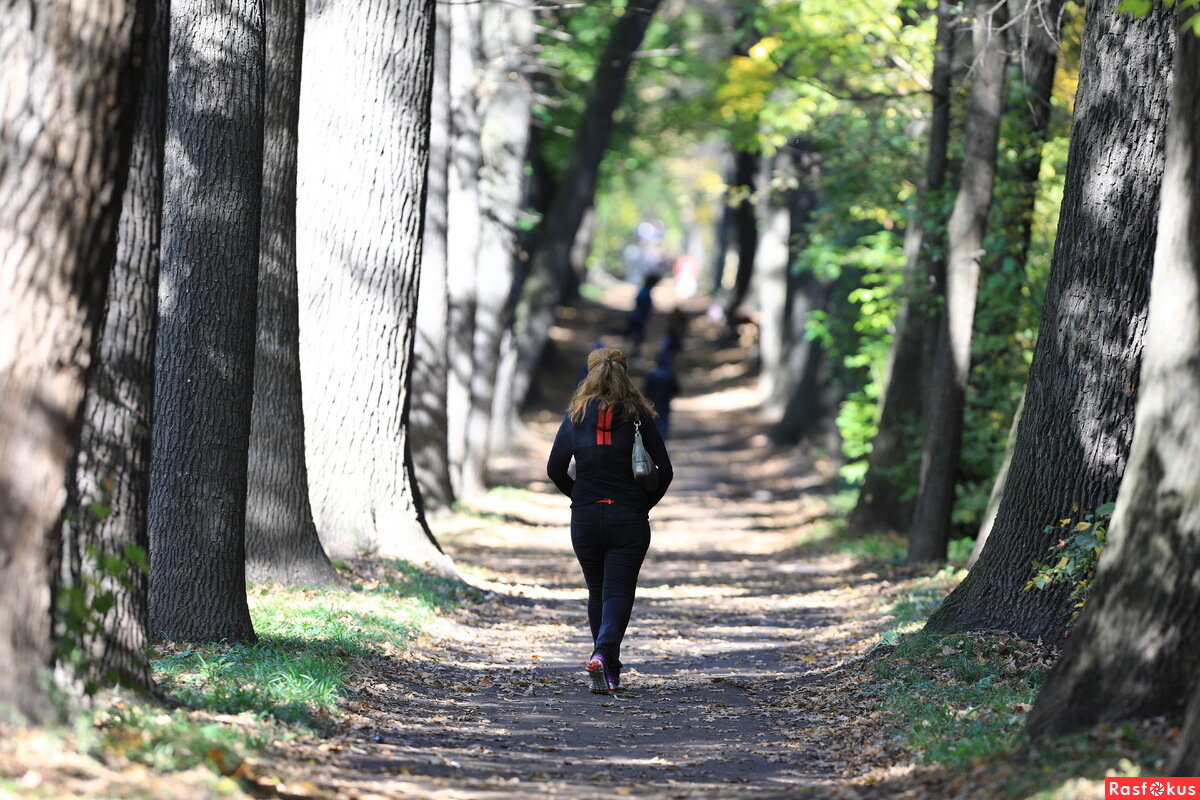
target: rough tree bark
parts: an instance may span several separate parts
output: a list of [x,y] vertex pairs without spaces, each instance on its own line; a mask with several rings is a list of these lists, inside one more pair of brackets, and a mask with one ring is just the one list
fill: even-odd
[[330,555],[349,556],[368,550],[454,569],[435,543],[415,496],[409,448],[408,411],[429,137],[435,3],[431,0],[330,0],[312,7],[306,22],[300,113],[299,188],[297,211],[299,284],[301,300],[301,362],[305,386],[313,387],[305,402],[310,491],[317,528]]
[[969,378],[972,332],[987,219],[993,196],[1000,123],[1004,108],[1006,54],[1002,29],[1008,19],[1005,7],[982,0],[969,4],[976,44],[972,83],[968,94],[963,163],[959,189],[947,229],[948,250],[944,276],[939,282],[946,309],[940,314],[934,363],[930,375],[931,403],[924,413],[921,481],[909,534],[907,558],[910,564],[946,558],[961,448],[965,392]]
[[515,372],[513,391],[518,403],[523,401],[532,383],[532,378],[554,318],[554,313],[576,235],[585,213],[592,203],[599,167],[612,132],[614,114],[619,105],[633,57],[661,0],[631,0],[616,23],[594,75],[591,92],[572,145],[567,167],[548,212],[542,221],[538,249],[533,253],[515,310],[514,341],[518,349],[518,366]]
[[1115,1],[1090,6],[1086,17],[1080,80],[1059,227],[1039,333],[1007,485],[993,530],[974,568],[929,621],[927,629],[940,632],[1001,628],[1031,639],[1059,642],[1072,609],[1064,591],[1024,591],[1031,562],[1045,557],[1055,538],[1044,529],[1061,519],[1076,517],[1114,499],[1125,467],[1132,430],[1161,182],[1174,35],[1168,14],[1158,9],[1140,20],[1116,12]]
[[516,232],[532,101],[531,88],[523,76],[526,57],[534,37],[532,8],[527,0],[515,0],[509,4],[484,6],[481,16],[481,52],[483,69],[480,90],[481,169],[479,179],[482,218],[475,285],[474,356],[469,408],[465,428],[466,439],[460,471],[459,490],[465,498],[486,490],[488,460],[492,450],[493,407],[502,339],[507,322],[516,260]]
[[6,102],[0,102],[0,718],[46,719],[52,711],[41,674],[52,659],[52,596],[68,455],[76,444],[94,331],[103,309],[132,137],[140,76],[136,67],[152,3],[132,0],[97,0],[78,4],[40,2],[8,3],[0,7],[0,74],[4,75]]
[[252,408],[256,305],[259,253],[263,128],[263,21],[257,0],[229,3],[210,0],[172,0],[164,168],[162,257],[156,341],[154,407],[148,524],[150,547],[150,624],[153,637],[178,641],[254,640],[245,591],[245,529],[247,486],[247,456]]
[[296,140],[304,14],[304,0],[265,0],[265,74],[261,244],[259,257],[257,335],[254,369],[254,395],[249,449],[246,536],[247,575],[251,580],[317,586],[340,581],[321,545],[312,517],[304,450],[304,425],[299,354],[299,328],[296,268]]
[[909,455],[918,430],[925,387],[923,359],[932,330],[926,299],[928,276],[941,270],[943,261],[941,226],[940,200],[945,182],[948,162],[947,150],[951,121],[951,88],[954,36],[951,26],[952,11],[949,2],[943,0],[937,4],[937,29],[930,91],[932,103],[926,171],[906,229],[904,248],[905,255],[904,294],[895,324],[877,433],[873,440],[865,479],[849,521],[849,529],[862,532],[873,530],[904,531],[912,520],[914,500],[905,496],[908,488],[917,484],[919,474],[909,466],[918,463]]
[[[147,693],[150,686],[149,665],[144,650],[148,637],[147,513],[154,361],[154,343],[161,239],[162,181],[169,19],[165,1],[156,6],[147,41],[138,116],[117,235],[117,247],[86,400],[74,471],[68,481],[67,511],[64,515],[60,610],[58,637],[72,639],[78,647],[66,678],[90,691],[95,686],[117,684]],[[105,594],[113,601],[100,630],[79,630],[87,608]],[[91,588],[87,579],[99,581],[99,589]],[[115,575],[110,565],[125,564]]]
[[431,129],[422,258],[420,271],[410,413],[410,426],[414,471],[424,508],[428,513],[449,509],[455,498],[450,476],[448,455],[447,382],[448,363],[449,301],[447,282],[447,187],[451,130],[449,92],[450,62],[450,10],[444,5],[437,9],[431,112]]
[[[1099,722],[1180,714],[1196,686],[1200,665],[1200,585],[1195,578],[1200,559],[1200,99],[1195,90],[1200,77],[1200,38],[1187,30],[1179,34],[1153,274],[1136,413],[1136,429],[1105,548],[1100,559],[1091,596],[1063,654],[1050,673],[1027,722],[1033,736],[1086,729]],[[1163,25],[1174,15],[1157,10]]]

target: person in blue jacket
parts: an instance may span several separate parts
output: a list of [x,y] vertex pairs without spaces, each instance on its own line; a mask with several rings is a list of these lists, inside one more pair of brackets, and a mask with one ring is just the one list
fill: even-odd
[[[593,692],[607,694],[620,688],[620,648],[631,616],[639,572],[652,538],[647,513],[662,499],[674,475],[664,441],[653,423],[655,411],[630,378],[627,357],[615,348],[600,348],[589,353],[587,375],[573,394],[549,455],[546,472],[560,491],[571,499],[571,534],[573,548],[581,567],[588,592],[587,611],[594,649],[586,664]],[[645,448],[660,471],[658,485],[649,492],[633,478],[631,462],[635,423],[639,423]],[[575,478],[568,473],[572,458],[575,462]]]

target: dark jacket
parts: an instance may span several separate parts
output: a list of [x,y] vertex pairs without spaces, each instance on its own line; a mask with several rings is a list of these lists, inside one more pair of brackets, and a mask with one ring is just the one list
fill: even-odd
[[[633,420],[624,420],[619,406],[613,409],[610,425],[604,425],[598,403],[593,401],[579,424],[572,423],[568,414],[562,421],[547,462],[547,474],[561,492],[572,499],[572,509],[607,498],[641,512],[647,512],[661,500],[673,478],[673,469],[662,438],[652,420],[648,418],[642,421],[641,433],[647,452],[660,470],[658,487],[653,494],[646,492],[633,478],[631,460],[635,426]],[[576,476],[573,480],[567,471],[573,456],[576,464]]]

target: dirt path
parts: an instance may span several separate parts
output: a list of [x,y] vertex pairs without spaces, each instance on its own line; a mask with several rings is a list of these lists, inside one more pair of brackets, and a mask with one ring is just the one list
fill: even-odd
[[[590,650],[581,577],[570,548],[568,504],[545,479],[542,465],[559,417],[549,410],[531,422],[521,446],[494,470],[503,485],[466,511],[435,523],[440,540],[487,596],[446,618],[400,660],[370,662],[358,678],[348,735],[302,749],[306,785],[342,797],[488,798],[539,795],[574,798],[799,797],[855,796],[843,783],[839,765],[827,763],[818,741],[836,721],[806,711],[802,698],[812,678],[859,654],[885,622],[876,604],[879,576],[860,574],[840,558],[798,559],[795,547],[825,513],[822,468],[770,447],[754,414],[756,400],[740,349],[719,350],[712,330],[696,339],[682,374],[686,396],[677,402],[671,448],[678,478],[664,502],[652,514],[653,538],[624,651],[626,691],[616,696],[591,695],[582,666]],[[556,332],[563,364],[580,363],[588,328],[606,322],[602,311],[596,319],[571,318],[580,335],[565,327]]]

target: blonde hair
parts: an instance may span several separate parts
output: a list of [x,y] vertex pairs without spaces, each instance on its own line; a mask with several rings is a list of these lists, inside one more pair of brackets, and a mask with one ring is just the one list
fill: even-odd
[[633,383],[629,376],[627,358],[621,351],[614,348],[605,347],[595,349],[589,354],[587,362],[588,372],[575,391],[568,404],[568,413],[572,423],[577,424],[582,421],[589,405],[594,400],[598,400],[601,410],[617,404],[622,407],[622,416],[626,419],[632,419],[643,415],[652,418],[657,416],[652,404]]

